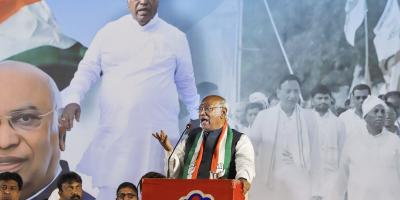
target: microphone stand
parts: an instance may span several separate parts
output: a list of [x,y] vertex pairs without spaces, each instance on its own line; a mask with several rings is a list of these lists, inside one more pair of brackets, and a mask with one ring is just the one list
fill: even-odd
[[170,178],[170,168],[169,166],[170,160],[173,154],[182,138],[185,134],[191,127],[191,124],[190,123],[186,125],[186,127],[180,135],[180,136],[171,153],[169,157],[168,156],[167,167],[167,178]]

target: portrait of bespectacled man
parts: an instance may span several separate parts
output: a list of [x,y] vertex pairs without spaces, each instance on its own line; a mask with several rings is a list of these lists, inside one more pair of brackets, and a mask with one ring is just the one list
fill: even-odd
[[56,187],[56,179],[58,175],[65,171],[69,171],[68,164],[64,161],[60,161],[60,152],[64,150],[65,146],[63,131],[59,132],[58,121],[58,110],[61,104],[60,95],[56,85],[52,79],[45,73],[35,66],[25,63],[13,61],[0,62],[0,105],[0,146],[0,172],[11,171],[20,174],[24,183],[21,193],[21,199],[44,199],[49,197],[51,193]]

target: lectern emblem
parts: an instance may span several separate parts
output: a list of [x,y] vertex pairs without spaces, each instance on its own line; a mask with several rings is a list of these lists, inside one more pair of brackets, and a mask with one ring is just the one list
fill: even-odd
[[194,191],[190,191],[186,196],[180,198],[179,200],[214,200],[214,197],[212,195],[208,194],[204,194],[202,191],[198,190],[192,190]]

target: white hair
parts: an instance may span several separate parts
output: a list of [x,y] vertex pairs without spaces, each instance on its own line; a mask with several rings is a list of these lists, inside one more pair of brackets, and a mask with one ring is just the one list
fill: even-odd
[[229,110],[229,105],[224,98],[222,105],[221,103],[221,106],[226,108],[227,112],[228,114],[228,112],[230,109]]

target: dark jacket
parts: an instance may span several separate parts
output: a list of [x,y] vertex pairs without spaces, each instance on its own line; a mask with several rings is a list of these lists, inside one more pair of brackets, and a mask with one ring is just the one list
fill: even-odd
[[[231,151],[232,153],[231,161],[229,167],[229,172],[226,178],[231,179],[235,179],[236,173],[236,166],[235,162],[236,154],[236,146],[240,138],[243,133],[241,133],[233,129],[232,128],[233,136]],[[189,162],[188,159],[188,153],[190,150],[193,144],[197,134],[200,134],[202,130],[202,128],[198,127],[200,128],[196,128],[190,131],[188,135],[188,139],[186,141],[185,150],[184,163]],[[211,159],[208,163],[207,161],[207,165],[210,165],[211,163]]]

